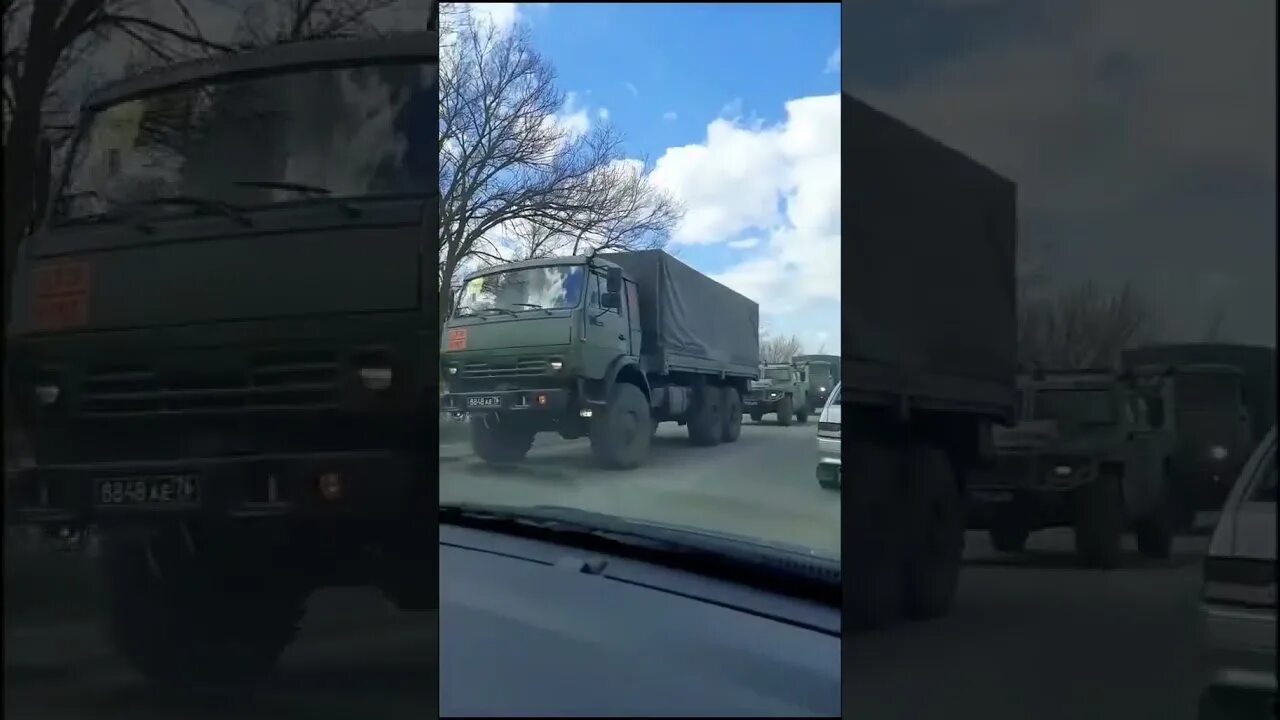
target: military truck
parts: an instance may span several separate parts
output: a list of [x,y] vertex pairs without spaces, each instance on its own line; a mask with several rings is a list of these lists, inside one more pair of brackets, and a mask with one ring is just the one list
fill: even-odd
[[840,369],[840,360],[839,356],[821,355],[799,355],[792,358],[792,364],[801,372],[801,380],[805,384],[809,407],[817,414],[825,406],[827,398],[839,381]]
[[975,161],[846,94],[842,98],[843,141],[857,171],[842,179],[847,196],[843,252],[849,260],[842,307],[842,431],[852,433],[843,453],[857,481],[843,487],[846,589],[846,620],[861,626],[886,625],[905,614],[915,618],[943,616],[952,606],[959,580],[964,534],[964,495],[969,475],[993,460],[991,429],[1015,417],[1016,337],[1016,188],[1014,183]]
[[74,529],[95,526],[101,537],[108,626],[119,654],[156,682],[237,682],[262,677],[291,640],[311,591],[329,585],[377,585],[405,609],[434,609],[438,601],[435,454],[437,358],[437,34],[404,32],[379,38],[303,42],[174,65],[112,84],[86,99],[69,160],[39,231],[22,242],[11,286],[7,382],[32,450],[32,464],[12,477],[7,500],[16,522]]
[[1124,533],[1132,531],[1143,555],[1159,558],[1168,557],[1174,532],[1169,477],[1171,448],[1162,432],[1150,424],[1146,399],[1126,379],[1109,370],[1080,370],[1039,371],[1020,380],[1021,420],[1013,429],[998,429],[994,437],[998,460],[995,468],[975,475],[970,484],[970,526],[988,530],[996,550],[1020,553],[1031,531],[1054,527],[1072,527],[1078,556],[1088,566],[1110,568],[1119,564]]
[[766,364],[761,367],[759,380],[751,382],[749,391],[743,403],[743,409],[755,423],[760,423],[766,414],[775,414],[778,425],[789,426],[795,420],[803,424],[813,412],[807,383],[803,378],[800,370],[791,364]]
[[469,413],[472,449],[485,462],[501,464],[518,461],[528,453],[538,432],[555,432],[567,439],[588,437],[593,455],[606,467],[629,470],[644,463],[658,422],[673,421],[687,427],[690,440],[701,447],[739,440],[744,401],[750,381],[759,378],[759,312],[757,304],[659,250],[548,258],[501,265],[469,275],[446,327],[440,352],[446,380],[443,409]]
[[1274,374],[1275,348],[1214,343],[1189,343],[1135,348],[1123,353],[1122,363],[1141,388],[1175,446],[1171,469],[1178,510],[1178,526],[1184,529],[1191,525],[1196,511],[1220,509],[1242,465],[1262,436],[1275,420]]

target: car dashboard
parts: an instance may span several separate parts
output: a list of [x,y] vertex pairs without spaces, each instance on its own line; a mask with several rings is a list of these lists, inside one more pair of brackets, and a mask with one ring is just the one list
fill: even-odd
[[840,609],[649,563],[490,531],[442,524],[440,530],[440,716],[835,716],[840,714]]

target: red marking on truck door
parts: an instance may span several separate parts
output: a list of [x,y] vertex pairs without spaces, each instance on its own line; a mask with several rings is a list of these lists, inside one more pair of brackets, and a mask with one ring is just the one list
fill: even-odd
[[33,320],[37,329],[43,331],[55,331],[71,329],[87,324],[89,312],[90,270],[88,263],[78,262],[43,266],[33,271]]
[[466,350],[467,344],[468,332],[466,328],[449,330],[447,347],[449,351],[453,351]]

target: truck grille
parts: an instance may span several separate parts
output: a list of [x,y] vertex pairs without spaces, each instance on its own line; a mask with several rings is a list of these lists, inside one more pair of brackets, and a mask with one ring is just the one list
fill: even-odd
[[995,466],[994,476],[997,484],[1003,486],[1015,486],[1020,487],[1025,486],[1029,483],[1034,465],[1032,457],[1024,455],[1010,455],[999,457]]
[[166,372],[154,366],[141,364],[101,366],[88,369],[80,388],[79,412],[82,416],[89,417],[316,409],[337,407],[341,364],[332,352],[264,352],[233,370],[201,371],[197,362],[192,368]]
[[544,356],[530,356],[484,363],[465,363],[460,367],[459,372],[460,377],[465,380],[498,379],[533,377],[543,376],[551,372],[548,363],[555,358]]

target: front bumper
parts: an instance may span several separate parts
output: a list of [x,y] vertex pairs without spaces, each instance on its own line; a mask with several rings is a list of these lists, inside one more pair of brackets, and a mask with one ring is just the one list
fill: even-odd
[[536,412],[541,411],[564,412],[572,406],[573,393],[567,388],[545,388],[462,392],[447,392],[441,396],[441,410],[447,412],[481,413],[486,412]]
[[[421,466],[406,454],[382,450],[295,454],[266,454],[243,456],[185,459],[178,461],[144,461],[47,465],[16,469],[8,479],[6,508],[9,521],[19,524],[60,525],[76,526],[142,523],[177,518],[223,519],[284,516],[321,518],[360,515],[402,514],[412,500],[427,497],[433,501],[438,490],[421,485],[429,480],[421,475]],[[185,505],[101,505],[96,494],[99,481],[162,477],[189,476],[199,485],[199,498]],[[336,474],[339,492],[326,498],[320,491],[320,477]]]
[[[972,529],[984,529],[992,526],[1001,514],[1011,512],[1017,513],[1032,526],[1060,524],[1070,517],[1070,506],[1068,499],[1074,490],[1092,481],[1097,477],[1096,466],[1091,463],[1034,455],[1006,455],[998,458],[994,467],[980,469],[973,472],[967,485],[968,526]],[[1059,474],[1054,469],[1063,466],[1071,467],[1071,473],[1063,475]]]
[[744,413],[757,413],[764,414],[772,412],[776,412],[783,399],[781,396],[773,399],[749,396],[743,399],[743,405]]
[[1202,607],[1202,629],[1204,634],[1203,677],[1204,692],[1201,699],[1201,718],[1252,716],[1229,712],[1232,707],[1274,707],[1277,692],[1276,659],[1276,610],[1224,607],[1207,604]]

